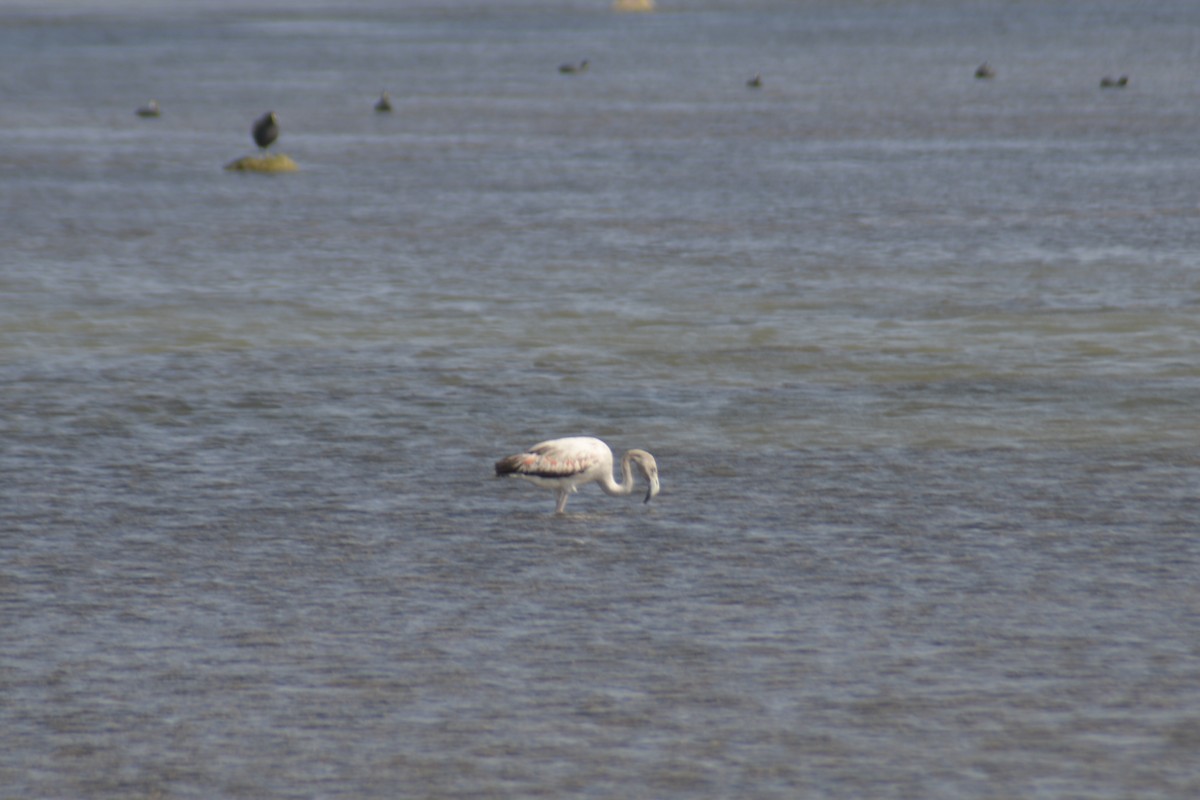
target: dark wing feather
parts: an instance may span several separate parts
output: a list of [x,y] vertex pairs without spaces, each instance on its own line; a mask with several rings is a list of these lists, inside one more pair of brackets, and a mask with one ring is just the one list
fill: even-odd
[[496,475],[521,475],[553,479],[558,478],[566,478],[586,472],[591,465],[584,460],[554,457],[555,450],[551,447],[536,447],[527,452],[506,457],[495,463]]

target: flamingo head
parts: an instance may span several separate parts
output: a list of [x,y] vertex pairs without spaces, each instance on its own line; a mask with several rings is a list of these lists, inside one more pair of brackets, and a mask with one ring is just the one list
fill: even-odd
[[648,489],[643,502],[647,503],[660,492],[660,485],[657,464],[654,458],[648,451],[634,449],[628,454],[631,461],[636,464],[648,482]]

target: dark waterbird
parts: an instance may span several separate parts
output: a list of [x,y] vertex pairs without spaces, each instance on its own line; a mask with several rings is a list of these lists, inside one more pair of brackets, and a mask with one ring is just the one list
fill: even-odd
[[576,74],[584,72],[588,69],[589,62],[586,58],[577,64],[571,63],[565,63],[559,66],[559,72],[565,74]]
[[278,137],[280,132],[277,118],[274,112],[267,112],[255,122],[252,131],[253,138],[258,147],[266,150]]
[[389,93],[385,90],[381,94],[379,99],[374,107],[376,112],[386,113],[387,112],[391,112],[393,109],[390,99]]

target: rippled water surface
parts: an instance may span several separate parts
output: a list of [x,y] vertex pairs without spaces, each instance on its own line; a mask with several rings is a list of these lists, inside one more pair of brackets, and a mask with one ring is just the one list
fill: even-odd
[[[650,14],[615,14],[604,2],[84,3],[1,5],[0,232],[0,797],[36,798],[512,797],[1188,798],[1200,795],[1200,200],[1197,196],[1200,8],[1189,2],[673,2]],[[550,492],[491,476],[494,460],[547,437],[583,433],[656,454],[664,492],[649,506],[586,486],[557,517]],[[250,122],[272,108],[296,174],[236,175],[222,166],[252,151]],[[164,108],[158,120],[133,115],[151,97]],[[557,65],[587,59],[585,74],[561,75]],[[1122,74],[1128,87],[1102,91],[1100,77]],[[396,111],[371,111],[384,88]],[[985,59],[998,77],[972,78]]]

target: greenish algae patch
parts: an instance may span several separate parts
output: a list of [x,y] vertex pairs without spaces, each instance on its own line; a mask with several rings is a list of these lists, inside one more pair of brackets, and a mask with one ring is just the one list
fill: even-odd
[[294,172],[298,170],[298,166],[295,161],[285,154],[269,154],[260,156],[256,155],[240,158],[226,165],[226,170],[273,173]]

